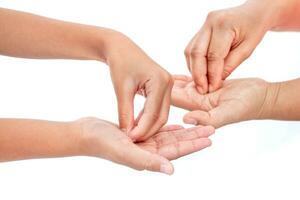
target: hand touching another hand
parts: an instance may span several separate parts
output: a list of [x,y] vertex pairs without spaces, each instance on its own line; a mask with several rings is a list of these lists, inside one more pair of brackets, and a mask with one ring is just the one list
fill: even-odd
[[185,54],[188,67],[192,75],[197,87],[197,90],[202,94],[209,92],[213,92],[220,88],[223,80],[227,78],[242,62],[250,56],[267,31],[272,28],[273,24],[277,19],[278,9],[283,2],[284,1],[271,0],[249,0],[243,5],[228,9],[211,12],[208,16],[205,23],[200,30],[189,43],[185,50]]
[[204,127],[197,127],[186,129],[178,125],[166,126],[159,130],[158,133],[143,142],[137,143],[133,143],[131,139],[127,136],[115,125],[109,122],[97,119],[98,118],[84,118],[77,121],[76,123],[82,130],[81,134],[84,142],[83,149],[85,149],[85,155],[100,157],[121,164],[125,165],[138,170],[147,170],[160,172],[168,174],[172,174],[174,169],[169,160],[172,160],[203,149],[211,145],[211,141],[207,138],[214,132],[214,128],[210,126]]
[[265,118],[267,110],[272,110],[272,103],[274,103],[278,89],[276,85],[271,85],[263,80],[254,78],[229,80],[225,81],[223,87],[216,91],[215,92],[203,95],[198,92],[192,78],[185,76],[174,76],[174,86],[172,92],[172,104],[175,106],[186,109],[191,111],[184,116],[184,122],[190,124],[212,125],[217,128],[231,123],[254,119]]
[[[108,52],[106,55],[106,63],[110,66],[111,74],[118,102],[119,120],[120,128],[125,130],[132,139],[142,141],[147,139],[155,133],[167,122],[170,104],[171,89],[173,84],[172,78],[169,74],[150,58],[136,45],[128,38],[122,34],[118,33],[114,33],[110,35],[111,39],[107,41],[106,51]],[[138,92],[143,94],[147,98],[144,107],[139,116],[135,121],[134,114],[134,107],[133,103],[135,95]]]

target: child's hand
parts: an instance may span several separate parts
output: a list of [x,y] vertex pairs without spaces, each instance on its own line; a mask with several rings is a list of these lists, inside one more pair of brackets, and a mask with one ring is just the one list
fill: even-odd
[[81,138],[83,138],[83,142],[84,155],[94,156],[104,158],[120,164],[126,165],[137,170],[147,170],[160,172],[168,174],[172,174],[174,169],[169,160],[173,160],[191,153],[198,151],[211,145],[211,141],[207,138],[214,133],[214,128],[210,126],[204,127],[197,127],[186,129],[176,125],[164,127],[158,131],[158,133],[141,143],[133,143],[131,139],[115,125],[109,122],[97,119],[98,118],[84,118],[75,122],[76,125],[82,127]]
[[272,27],[277,18],[279,1],[271,0],[250,0],[243,5],[233,8],[216,11],[211,12],[208,16],[205,23],[200,30],[189,43],[185,50],[185,54],[188,67],[197,86],[197,90],[202,94],[209,92],[213,92],[220,88],[223,80],[227,78],[242,62],[250,56],[267,31]]
[[[163,69],[143,52],[141,49],[128,38],[122,34],[114,32],[110,35],[105,48],[106,52],[106,63],[110,66],[111,74],[118,102],[119,120],[120,128],[125,130],[133,140],[142,141],[150,137],[154,134],[167,122],[170,104],[170,100],[171,90],[173,83],[171,75]],[[133,104],[134,98],[137,92],[143,93],[146,98],[144,109],[141,112],[139,117],[135,122],[134,113],[134,106]]]
[[199,94],[193,81],[190,77],[184,76],[174,76],[175,83],[172,92],[172,104],[178,107],[193,111],[187,113],[184,117],[184,122],[190,124],[196,124],[211,125],[217,128],[227,124],[253,119],[258,119],[265,115],[266,107],[273,102],[265,102],[265,98],[270,100],[268,96],[271,96],[271,91],[269,91],[269,84],[263,80],[254,78],[230,80],[224,82],[223,87],[215,92],[204,95]]

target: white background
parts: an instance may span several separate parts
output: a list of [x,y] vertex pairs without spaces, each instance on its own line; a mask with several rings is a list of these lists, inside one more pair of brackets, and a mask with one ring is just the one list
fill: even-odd
[[[300,122],[253,121],[235,124],[218,129],[212,138],[213,142],[212,147],[173,162],[175,166],[175,174],[170,177],[162,174],[135,171],[128,168],[95,158],[79,157],[22,161],[4,163],[0,163],[0,200],[17,199],[45,200],[60,199],[132,199],[209,199],[300,199],[300,187],[299,157],[300,149]],[[140,0],[105,0],[64,1],[60,0],[17,0],[13,1],[1,1],[0,6],[34,13],[54,18],[107,27],[119,30],[129,36],[153,58],[172,74],[188,74],[183,54],[185,46],[203,23],[209,11],[237,5],[243,2],[239,0],[186,0],[182,1]],[[108,67],[101,63],[89,61],[47,60],[30,60],[5,57],[0,57],[0,117],[16,117],[55,120],[72,120],[85,116],[93,116],[117,122],[116,100],[110,80]],[[268,33],[254,53],[231,77],[260,77],[270,81],[280,81],[300,77],[300,33]],[[182,123],[181,118],[186,111],[172,107],[170,115],[169,123]],[[140,109],[143,102],[139,97],[136,102]]]

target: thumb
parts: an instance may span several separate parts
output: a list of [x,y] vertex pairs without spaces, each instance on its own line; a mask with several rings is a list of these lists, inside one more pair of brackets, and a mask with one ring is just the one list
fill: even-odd
[[174,170],[173,166],[170,161],[163,157],[157,154],[154,154],[144,150],[135,145],[130,145],[131,147],[127,146],[125,149],[126,152],[124,158],[124,164],[128,166],[137,170],[147,170],[151,171],[160,172],[170,175],[173,174]]
[[133,105],[134,97],[134,93],[131,91],[121,90],[123,91],[118,92],[117,96],[118,104],[119,123],[119,125],[120,129],[126,132],[128,132],[133,128],[134,124],[134,103]]
[[248,42],[244,42],[239,46],[231,51],[230,52],[226,58],[225,60],[223,73],[222,75],[222,79],[225,80],[237,67],[251,55],[254,49],[254,46],[252,49],[252,45]]
[[217,110],[215,109],[209,111],[208,112],[200,110],[192,111],[186,114],[183,118],[184,123],[196,125],[210,125],[216,127],[214,128],[218,128],[226,124],[227,123],[223,120],[221,119],[223,118],[221,114],[216,114]]

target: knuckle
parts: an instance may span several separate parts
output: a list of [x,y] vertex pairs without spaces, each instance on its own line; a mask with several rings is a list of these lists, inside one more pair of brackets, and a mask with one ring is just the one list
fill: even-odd
[[151,153],[143,162],[142,167],[141,165],[140,170],[153,170],[154,161],[154,157]]
[[216,61],[222,59],[222,56],[218,53],[214,51],[209,51],[207,54],[207,59],[209,62],[214,61]]
[[228,20],[228,16],[227,12],[225,12],[221,10],[219,11],[213,11],[208,14],[207,19],[213,26],[219,27],[223,27],[227,25]]
[[198,48],[193,48],[190,53],[190,56],[193,58],[204,57],[205,55],[205,53],[203,51]]
[[163,71],[165,72],[161,73],[160,78],[160,82],[164,83],[164,85],[168,86],[172,84],[173,80],[171,75],[167,72]]
[[191,53],[191,52],[190,48],[186,48],[184,51],[184,54],[187,58]]
[[119,115],[119,121],[123,122],[124,121],[128,119],[130,115],[129,114],[124,112],[120,112]]

